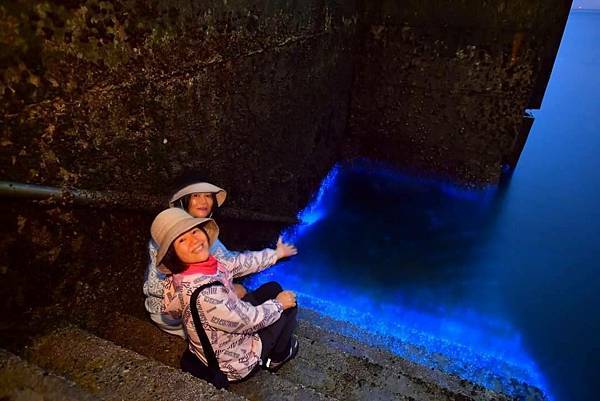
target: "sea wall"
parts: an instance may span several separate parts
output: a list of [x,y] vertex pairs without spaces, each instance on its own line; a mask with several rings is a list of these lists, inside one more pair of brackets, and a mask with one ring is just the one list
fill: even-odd
[[275,210],[281,215],[294,216],[333,164],[339,160],[348,114],[356,20],[353,1],[338,4],[334,1],[89,1],[14,2],[0,6],[2,81],[0,85],[2,129],[0,169],[5,180],[100,190],[108,189],[144,193],[164,193],[176,175],[189,170],[197,171],[230,191],[230,206],[242,205],[245,209],[261,211]]
[[471,186],[497,184],[505,173],[515,168],[533,120],[525,109],[539,108],[570,8],[571,1],[535,2],[505,1],[382,1],[364,2],[361,45],[353,85],[350,124],[348,131],[348,153],[387,161],[418,175],[429,175]]
[[[145,267],[148,227],[156,210],[148,210],[143,196],[166,195],[174,178],[187,171],[197,171],[229,191],[227,205],[254,212],[291,217],[306,205],[333,164],[365,156],[418,174],[440,177],[476,187],[500,181],[504,166],[515,166],[532,121],[524,109],[539,107],[571,2],[463,1],[258,0],[186,1],[35,1],[25,0],[0,4],[0,172],[3,180],[100,191],[113,190],[140,197],[138,210],[120,210],[100,205],[76,206],[70,197],[50,201],[0,200],[2,231],[0,235],[0,290],[9,296],[2,309],[5,322],[20,318],[34,306],[73,303],[140,309],[142,304],[140,287]],[[273,244],[282,225],[239,219],[219,219],[225,243],[234,248],[261,247]]]

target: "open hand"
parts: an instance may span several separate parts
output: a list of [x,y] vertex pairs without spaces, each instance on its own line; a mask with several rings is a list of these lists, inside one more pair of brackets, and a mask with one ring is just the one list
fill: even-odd
[[276,249],[277,260],[288,257],[296,255],[298,252],[297,248],[292,244],[287,244],[282,241],[282,237],[279,237],[277,244]]

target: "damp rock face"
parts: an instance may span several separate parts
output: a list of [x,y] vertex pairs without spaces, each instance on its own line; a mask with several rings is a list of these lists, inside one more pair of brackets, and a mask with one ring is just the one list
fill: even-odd
[[175,175],[196,169],[231,192],[230,206],[292,217],[305,204],[326,172],[337,162],[362,156],[391,163],[419,174],[440,176],[473,186],[497,182],[503,165],[515,165],[532,120],[523,109],[539,107],[569,8],[570,1],[498,2],[421,2],[312,0],[299,2],[261,1],[27,1],[0,4],[0,62],[3,72],[0,78],[1,151],[0,170],[4,178],[22,182],[163,194]]
[[570,7],[571,1],[533,2],[502,1],[498,2],[464,1],[458,2],[420,1],[399,2],[383,0],[364,3],[361,48],[355,68],[348,132],[350,153],[363,155],[375,159],[391,160],[416,174],[431,174],[472,186],[499,182],[503,168],[514,168],[529,132],[533,119],[525,110],[539,108]]
[[[150,0],[96,1],[25,1],[0,3],[0,172],[3,180],[152,196],[166,195],[171,182],[181,173],[195,170],[229,191],[227,206],[278,216],[295,216],[315,191],[319,183],[335,163],[365,156],[423,175],[439,176],[475,186],[498,182],[503,164],[515,165],[532,120],[523,110],[539,107],[570,6],[569,1],[493,2],[322,0],[292,1],[267,0],[189,1]],[[24,313],[50,305],[67,310],[93,304],[99,312],[123,307],[143,315],[141,288],[147,257],[146,246],[153,213],[116,210],[100,206],[76,207],[67,199],[39,203],[1,199],[0,290],[9,295],[0,309],[8,326],[28,318]],[[274,244],[281,225],[218,218],[224,242],[233,249],[257,249]],[[18,342],[19,332],[9,334]]]
[[176,175],[194,169],[230,191],[230,206],[291,216],[308,200],[322,177],[340,157],[339,147],[343,140],[352,79],[352,43],[356,28],[355,3],[339,5],[331,1],[282,2],[278,1],[92,1],[28,1],[1,5],[0,38],[3,73],[0,85],[2,132],[0,167],[4,178],[21,182],[66,185],[95,190],[110,189],[147,193],[164,192]]

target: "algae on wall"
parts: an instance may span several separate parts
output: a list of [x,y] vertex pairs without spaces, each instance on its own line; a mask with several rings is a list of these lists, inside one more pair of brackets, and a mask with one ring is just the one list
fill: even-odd
[[[350,93],[356,8],[321,0],[307,1],[38,1],[0,3],[0,120],[1,138],[0,169],[4,180],[95,190],[113,190],[146,194],[166,194],[174,176],[193,169],[229,191],[228,205],[259,212],[292,216],[304,205],[325,174],[340,157]],[[33,203],[1,199],[3,230],[0,234],[0,271],[3,293],[10,294],[2,309],[7,327],[31,318],[26,312],[52,304],[52,313],[88,310],[91,304],[99,314],[107,310],[142,311],[141,281],[147,260],[146,247],[152,215],[142,212],[114,210],[96,206],[80,208],[66,200]],[[225,242],[234,249],[269,245],[281,226],[219,219]]]
[[197,170],[232,192],[231,203],[249,209],[293,216],[308,199],[322,177],[339,158],[338,144],[342,142],[350,90],[354,8],[336,5],[334,1],[287,2],[275,1],[91,1],[24,1],[0,6],[3,75],[0,90],[2,97],[2,154],[0,165],[4,178],[21,182],[76,186],[87,189],[116,189],[149,193],[160,192],[183,170]]
[[524,109],[539,107],[571,1],[544,2],[408,1],[313,0],[309,1],[99,1],[83,1],[14,2],[0,6],[2,137],[0,167],[5,178],[24,182],[75,186],[87,189],[122,189],[146,193],[163,192],[175,176],[185,170],[197,170],[232,192],[231,203],[247,209],[290,216],[299,212],[333,163],[362,156],[385,161],[418,174],[441,176],[472,186],[498,182],[503,167],[515,165],[532,121]]
[[[335,162],[366,155],[422,174],[439,175],[475,186],[498,181],[503,163],[515,163],[532,120],[523,115],[525,107],[538,108],[571,2],[466,1],[250,0],[200,1],[133,0],[25,1],[0,3],[0,171],[4,180],[97,190],[108,189],[147,194],[165,194],[175,175],[194,169],[229,191],[228,205],[259,212],[292,216],[302,208]],[[76,209],[66,199],[66,204],[2,201],[3,231],[0,235],[0,270],[3,293],[9,294],[2,316],[23,318],[23,311],[34,304],[103,302],[125,296],[134,299],[143,275],[150,215],[97,208]],[[276,237],[278,227],[220,220],[227,245],[265,246]],[[130,306],[141,309],[141,301]]]
[[533,120],[525,109],[539,108],[570,8],[571,0],[522,2],[514,1],[393,1],[365,2],[362,24],[364,37],[354,76],[348,150],[350,154],[361,154],[375,159],[394,160],[396,164],[417,174],[433,175],[464,184],[477,186],[498,183],[504,171],[515,167]]

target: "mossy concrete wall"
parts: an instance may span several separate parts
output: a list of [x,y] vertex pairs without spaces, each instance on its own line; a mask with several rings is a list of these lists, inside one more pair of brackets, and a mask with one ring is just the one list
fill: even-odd
[[324,0],[300,1],[88,1],[9,2],[0,6],[2,82],[0,86],[2,118],[2,156],[0,163],[3,178],[22,182],[72,186],[93,190],[111,189],[147,193],[164,192],[176,175],[194,169],[230,191],[229,205],[257,211],[275,210],[281,215],[294,216],[339,157],[347,120],[352,74],[352,42],[356,25],[355,8],[351,0],[342,5]]
[[364,2],[361,45],[353,85],[349,138],[349,153],[362,155],[377,159],[392,160],[398,165],[415,173],[441,177],[469,185],[495,184],[500,180],[503,170],[515,167],[533,119],[524,111],[529,108],[539,108],[572,1],[446,1],[440,0]]
[[[503,164],[515,164],[532,119],[524,117],[524,108],[539,106],[569,9],[569,1],[489,1],[245,0],[199,1],[195,0],[47,1],[0,2],[0,174],[4,180],[96,190],[106,189],[146,194],[166,194],[174,176],[196,169],[229,191],[228,205],[259,212],[293,217],[306,203],[333,164],[362,155],[385,161],[420,174],[440,176],[472,185],[498,182]],[[1,310],[4,328],[27,316],[23,313],[41,305],[89,305],[96,310],[120,308],[142,310],[141,288],[151,214],[117,211],[95,207],[73,208],[68,199],[56,203],[1,200],[0,265],[0,291],[9,295]],[[244,221],[219,220],[226,245],[258,247],[270,244],[281,227]]]
[[[228,206],[292,217],[308,200],[322,178],[340,157],[351,91],[353,47],[356,29],[355,6],[352,0],[339,5],[334,1],[159,1],[31,1],[0,3],[0,173],[3,180],[96,190],[114,190],[145,194],[166,194],[173,178],[193,169],[229,191]],[[121,309],[141,311],[143,301],[140,287],[147,259],[146,245],[153,214],[145,212],[111,210],[97,206],[76,207],[66,200],[43,202],[1,200],[0,271],[2,294],[10,294],[3,304],[3,339],[22,334],[12,326],[29,319],[25,313],[47,305],[88,307],[98,311]],[[225,243],[232,247],[263,247],[273,242],[281,226],[219,219]]]
[[1,78],[0,85],[2,125],[0,170],[5,179],[33,183],[74,186],[94,190],[110,189],[146,193],[163,192],[176,175],[187,170],[199,171],[231,192],[230,205],[263,212],[292,216],[303,206],[334,162],[363,156],[386,161],[419,174],[440,176],[472,186],[498,182],[503,166],[515,166],[532,120],[524,109],[539,107],[571,1],[406,1],[315,0],[305,1],[163,1],[87,1],[8,2],[0,6]]

